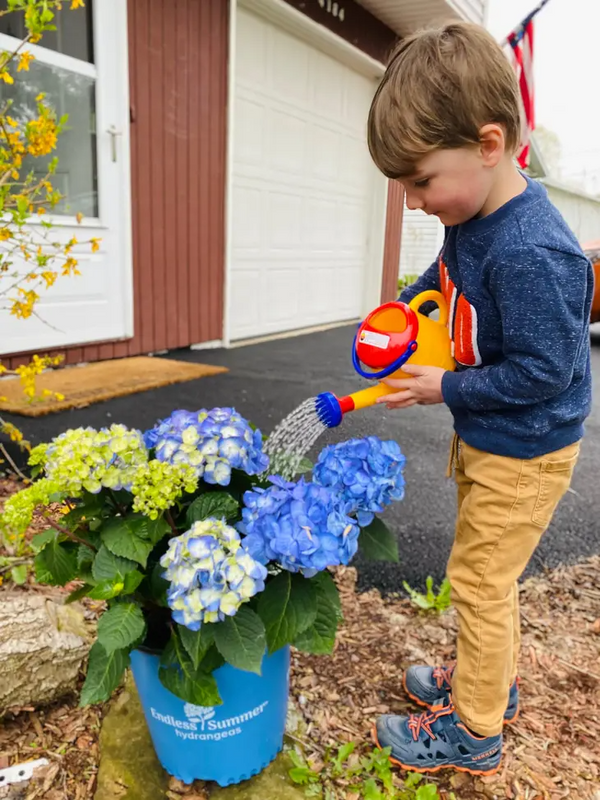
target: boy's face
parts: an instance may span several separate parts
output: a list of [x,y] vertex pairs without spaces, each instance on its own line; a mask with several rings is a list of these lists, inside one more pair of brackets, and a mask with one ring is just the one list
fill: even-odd
[[477,146],[454,149],[442,149],[431,152],[418,162],[415,172],[401,180],[406,192],[406,204],[409,209],[420,209],[429,215],[436,215],[445,226],[461,224],[479,215],[492,188],[493,172],[485,163]]

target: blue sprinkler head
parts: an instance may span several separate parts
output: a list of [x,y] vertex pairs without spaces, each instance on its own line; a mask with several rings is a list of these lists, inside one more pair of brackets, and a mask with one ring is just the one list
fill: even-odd
[[330,428],[336,427],[341,423],[343,415],[340,403],[334,394],[330,392],[323,392],[316,397],[316,411],[321,422],[325,425]]

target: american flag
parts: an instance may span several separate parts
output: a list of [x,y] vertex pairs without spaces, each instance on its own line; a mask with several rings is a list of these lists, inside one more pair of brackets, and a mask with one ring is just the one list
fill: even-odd
[[549,0],[544,0],[507,36],[506,43],[510,48],[519,86],[522,106],[522,132],[520,149],[517,154],[519,164],[524,170],[529,164],[529,146],[531,133],[535,127],[534,80],[533,66],[534,44],[534,30],[533,19]]

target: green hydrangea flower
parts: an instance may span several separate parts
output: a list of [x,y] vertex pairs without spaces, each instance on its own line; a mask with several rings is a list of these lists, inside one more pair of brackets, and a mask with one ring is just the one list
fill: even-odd
[[59,489],[54,481],[46,478],[38,481],[9,497],[4,506],[2,517],[2,524],[6,529],[10,538],[16,537],[24,533],[32,522],[33,514],[36,507],[49,504],[51,496],[58,493]]
[[[108,429],[104,428],[98,431],[91,427],[68,430],[53,440],[44,454],[46,475],[68,495],[74,497],[80,496],[84,490],[96,494],[104,487],[116,490],[129,489],[138,467],[148,462],[148,452],[140,431],[129,429],[125,425],[114,424]],[[36,458],[42,457],[36,454]]]
[[157,519],[160,513],[172,507],[183,492],[192,493],[197,489],[198,479],[195,469],[187,464],[179,464],[173,465],[155,459],[137,468],[132,481],[131,492],[134,497],[133,509],[144,514],[152,519]]

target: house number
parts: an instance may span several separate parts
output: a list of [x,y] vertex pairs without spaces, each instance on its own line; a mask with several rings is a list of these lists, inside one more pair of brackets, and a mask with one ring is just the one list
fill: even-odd
[[326,10],[330,14],[337,18],[343,23],[345,16],[345,10],[339,3],[332,0],[318,0],[320,7]]

